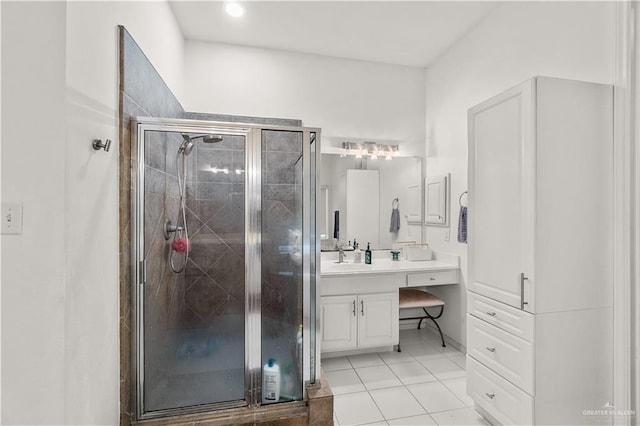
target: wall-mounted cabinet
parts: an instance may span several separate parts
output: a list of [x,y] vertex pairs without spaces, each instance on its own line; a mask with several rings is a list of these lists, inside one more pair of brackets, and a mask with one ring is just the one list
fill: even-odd
[[445,226],[449,226],[449,201],[450,197],[449,184],[449,175],[442,175],[444,176],[428,177],[425,180],[425,225]]
[[407,187],[407,193],[408,197],[407,204],[407,222],[411,224],[421,224],[422,216],[421,212],[422,208],[421,189],[421,185],[415,184],[417,185],[411,185]]
[[368,241],[374,248],[379,246],[380,197],[379,182],[379,174],[378,170],[363,170],[351,169],[346,171],[346,229],[345,233],[340,235],[341,239],[346,240],[351,240],[355,237],[365,245]]

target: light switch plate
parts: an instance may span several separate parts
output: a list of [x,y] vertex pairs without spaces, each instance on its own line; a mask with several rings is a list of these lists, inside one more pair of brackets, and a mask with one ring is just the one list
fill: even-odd
[[2,202],[1,207],[1,234],[5,235],[10,234],[22,234],[22,203],[16,202]]

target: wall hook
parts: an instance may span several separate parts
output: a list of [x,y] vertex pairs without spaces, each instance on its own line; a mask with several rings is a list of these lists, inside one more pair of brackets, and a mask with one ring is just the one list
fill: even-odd
[[92,142],[92,146],[95,151],[102,149],[106,152],[108,152],[110,148],[111,142],[112,141],[108,139],[103,143],[101,139],[94,139]]

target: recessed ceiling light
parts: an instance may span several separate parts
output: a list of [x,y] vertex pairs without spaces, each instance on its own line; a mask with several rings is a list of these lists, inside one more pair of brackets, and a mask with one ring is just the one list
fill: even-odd
[[246,11],[245,6],[241,3],[238,1],[227,1],[224,5],[224,9],[227,14],[233,17],[240,17],[244,15]]

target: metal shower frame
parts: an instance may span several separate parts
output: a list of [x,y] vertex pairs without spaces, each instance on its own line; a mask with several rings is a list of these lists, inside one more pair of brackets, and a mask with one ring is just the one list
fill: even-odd
[[[135,117],[131,122],[132,148],[132,228],[131,232],[132,280],[132,373],[132,401],[136,418],[140,420],[218,410],[244,406],[258,406],[261,401],[262,348],[261,329],[261,242],[262,166],[262,130],[286,131],[302,133],[303,189],[302,218],[303,248],[303,359],[302,396],[306,399],[306,387],[320,379],[320,295],[319,291],[320,239],[315,236],[316,226],[312,223],[317,217],[321,132],[319,128],[222,122],[171,118]],[[162,410],[144,413],[144,287],[146,279],[146,260],[144,256],[144,165],[145,151],[144,136],[147,131],[186,133],[240,135],[245,137],[245,302],[245,400],[218,403]],[[313,186],[311,179],[312,167],[315,172]]]

